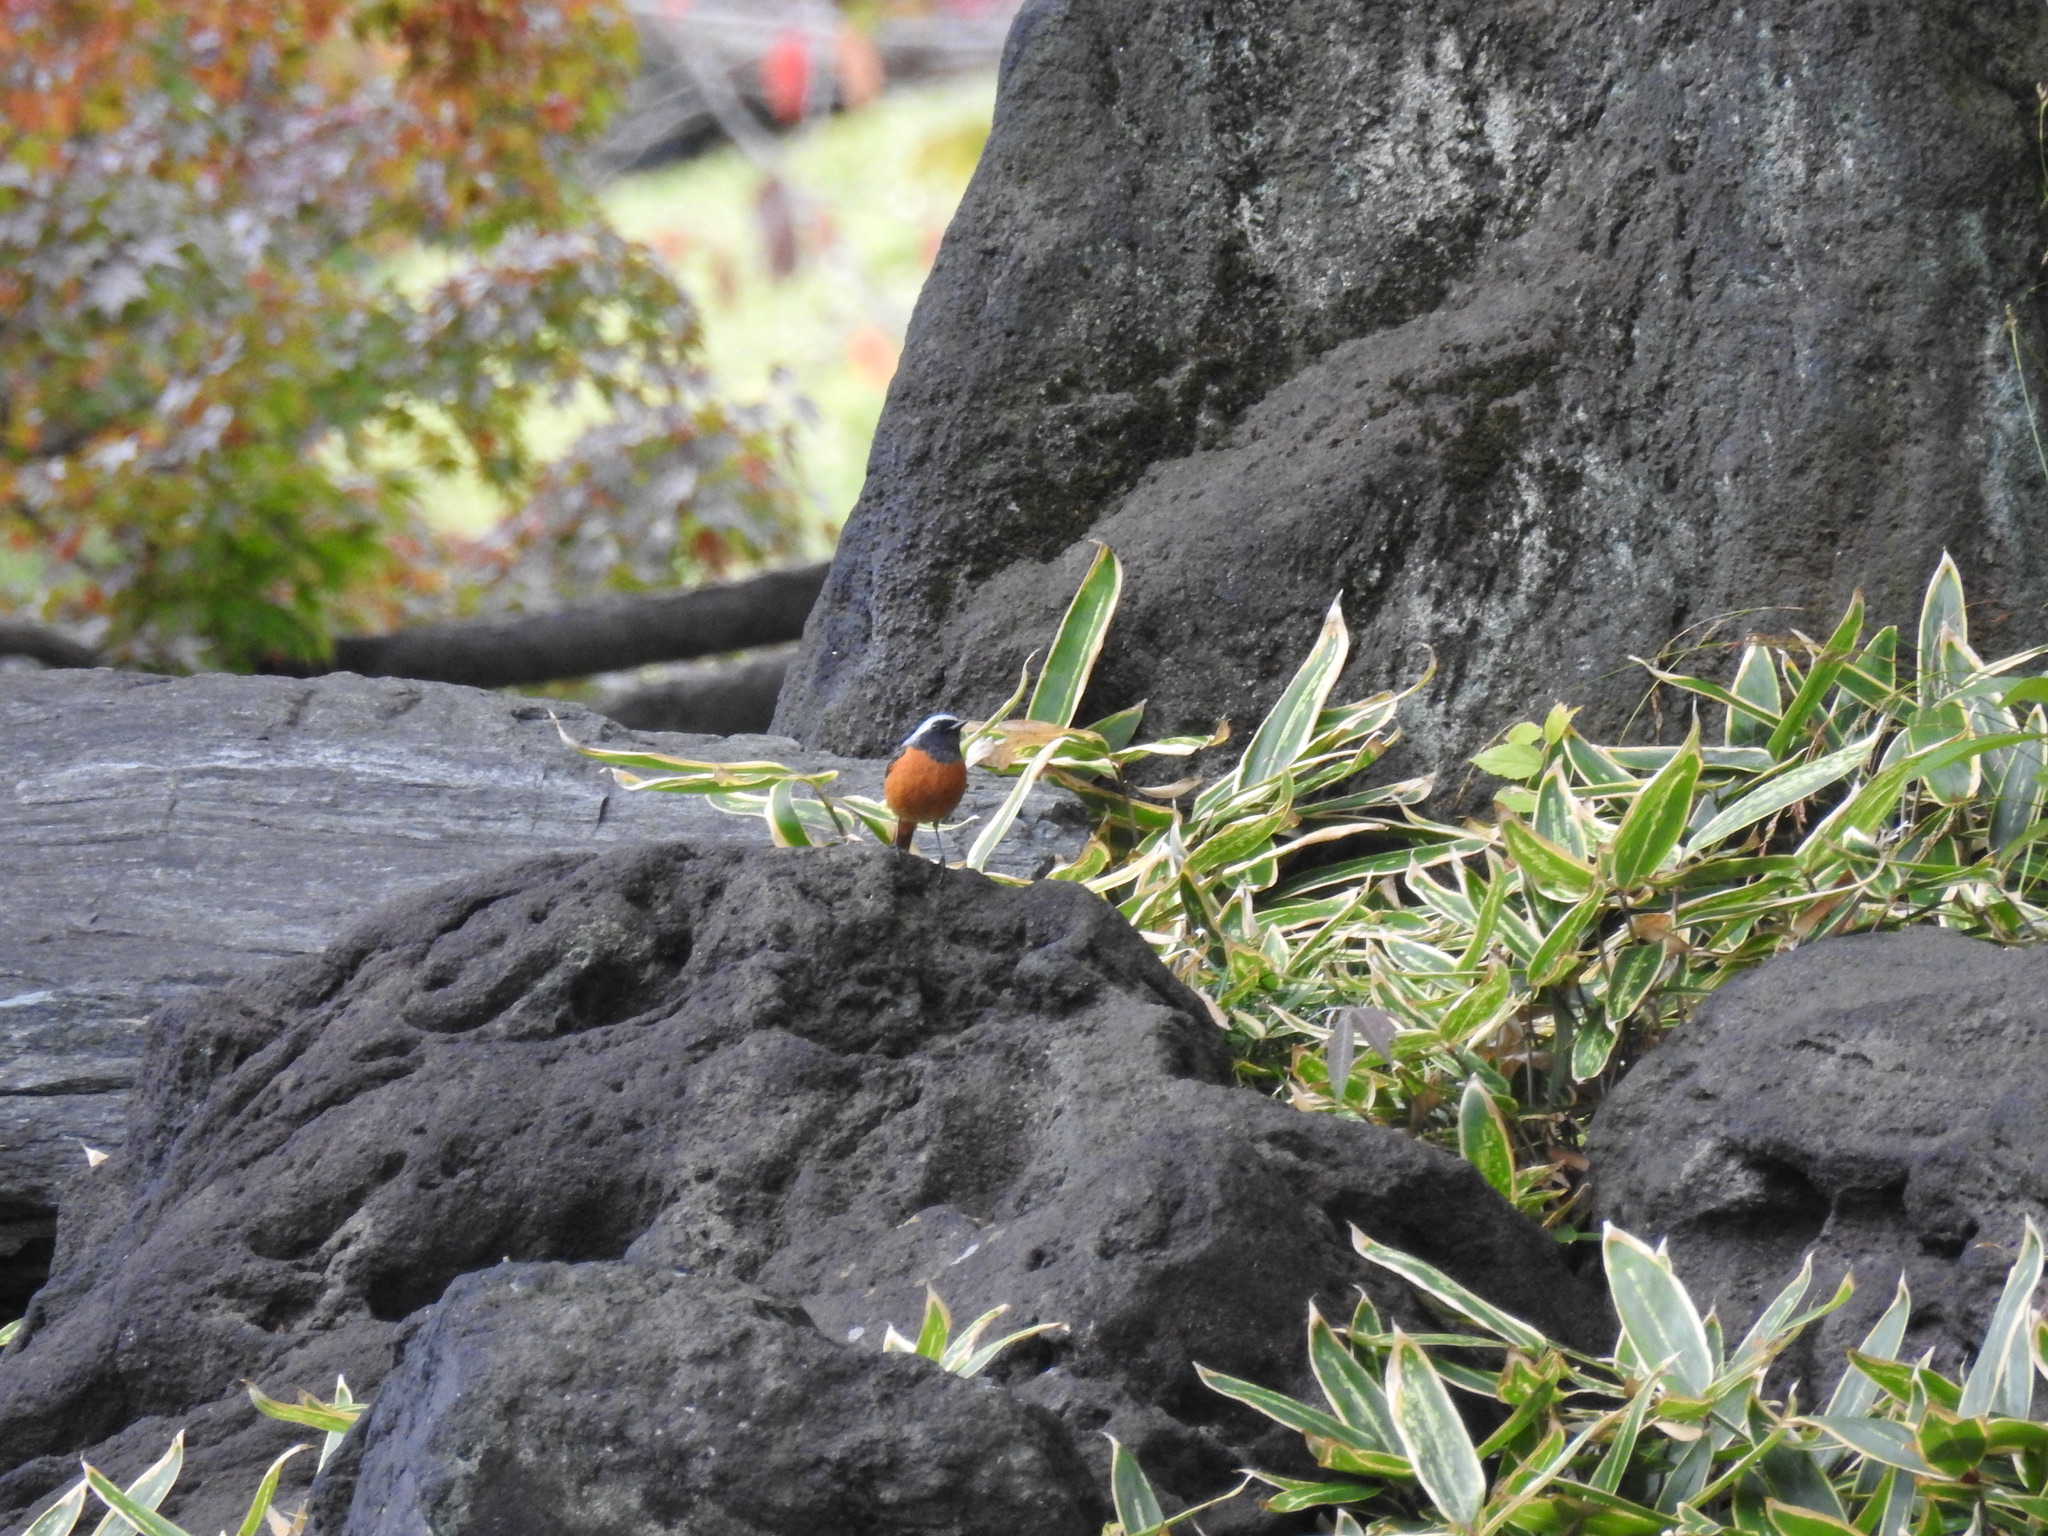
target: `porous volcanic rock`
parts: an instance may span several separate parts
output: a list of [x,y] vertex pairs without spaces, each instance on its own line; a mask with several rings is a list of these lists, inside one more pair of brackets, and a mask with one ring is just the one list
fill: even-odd
[[2002,948],[1934,927],[1824,940],[1772,960],[1713,994],[1694,1019],[1636,1066],[1595,1117],[1589,1142],[1598,1214],[1645,1238],[1669,1237],[1679,1273],[1703,1306],[1719,1306],[1725,1327],[1739,1332],[1811,1253],[1818,1283],[1830,1289],[1850,1269],[1859,1286],[1852,1303],[1810,1330],[1785,1369],[1811,1384],[1830,1384],[1905,1275],[1915,1300],[1906,1353],[1932,1348],[1942,1368],[1956,1367],[1979,1343],[2028,1216],[2048,1227],[2048,950]]
[[814,1532],[941,1531],[967,1536],[1096,1536],[1111,1513],[1062,1425],[1048,1412],[915,1359],[847,1348],[822,1337],[799,1310],[715,1281],[634,1264],[508,1265],[461,1278],[405,1346],[403,1362],[385,1381],[359,1450],[314,1495],[321,1528],[338,1536],[408,1536],[412,1533],[546,1531],[552,1536],[613,1536],[622,1532],[686,1531],[704,1536],[807,1536]]
[[[1135,1448],[1163,1487],[1190,1497],[1220,1491],[1240,1464],[1302,1465],[1300,1441],[1198,1387],[1191,1361],[1305,1392],[1304,1306],[1347,1307],[1356,1284],[1417,1326],[1424,1314],[1349,1249],[1348,1223],[1421,1254],[1562,1337],[1598,1344],[1602,1322],[1547,1236],[1504,1206],[1465,1162],[1390,1131],[1296,1112],[1233,1086],[1219,1032],[1110,906],[1056,881],[1015,889],[881,849],[750,850],[670,844],[543,859],[391,905],[327,951],[158,1015],[127,1142],[64,1207],[54,1277],[33,1303],[24,1342],[0,1362],[0,1440],[18,1464],[0,1476],[0,1519],[57,1489],[81,1449],[126,1474],[189,1421],[198,1487],[179,1519],[200,1529],[228,1520],[285,1432],[254,1417],[234,1386],[248,1376],[275,1393],[381,1383],[408,1322],[418,1327],[454,1281],[505,1262],[646,1266],[793,1305],[835,1349],[874,1353],[887,1326],[914,1327],[930,1282],[963,1320],[1006,1303],[1013,1323],[1065,1321],[1072,1333],[1020,1347],[993,1373],[1017,1404],[1047,1408],[1101,1475],[1104,1429]],[[380,1432],[452,1444],[411,1410],[391,1410],[364,1436],[362,1467],[376,1469]],[[518,1310],[517,1290],[494,1291],[488,1307]]]
[[1644,687],[1627,660],[1718,614],[1765,631],[1825,625],[1860,585],[1880,622],[1908,619],[1945,544],[2012,648],[2048,637],[2048,508],[2005,322],[2036,357],[2046,345],[2035,84],[2048,76],[2048,14],[2033,0],[1753,0],[1031,0],[1011,33],[991,140],[921,298],[856,505],[778,709],[776,729],[835,751],[872,751],[913,701],[944,696],[972,710],[1005,696],[1026,651],[1043,647],[1098,538],[1123,556],[1128,581],[1089,705],[1097,713],[1148,698],[1157,730],[1253,723],[1271,705],[1340,589],[1358,636],[1345,686],[1362,692],[1414,678],[1432,646],[1440,669],[1410,712],[1402,774],[1454,767],[1485,738],[1558,697],[1584,705],[1595,736],[1619,728]]
[[[769,758],[842,772],[841,788],[878,794],[881,764],[822,758],[775,737],[635,736],[582,707],[439,684],[338,674],[311,680],[205,675],[180,679],[103,670],[0,674],[0,1321],[14,1316],[46,1272],[58,1189],[84,1163],[81,1145],[117,1145],[149,1011],[166,1000],[318,950],[380,901],[539,853],[686,835],[700,842],[752,846],[767,840],[761,824],[719,813],[698,797],[630,795],[560,742],[551,713],[579,740],[723,760]],[[1080,846],[1086,822],[1069,796],[1039,793],[991,867],[1028,875],[1055,852]],[[1011,786],[977,774],[962,814],[989,812]]]

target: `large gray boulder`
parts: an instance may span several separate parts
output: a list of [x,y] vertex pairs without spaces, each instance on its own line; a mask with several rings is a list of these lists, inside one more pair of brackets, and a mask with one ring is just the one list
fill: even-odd
[[[181,679],[101,670],[0,673],[0,1321],[15,1316],[47,1269],[58,1188],[85,1163],[81,1146],[117,1145],[142,1049],[144,1019],[159,1004],[322,948],[379,902],[546,851],[601,848],[685,834],[706,845],[757,846],[767,839],[761,824],[719,813],[697,797],[630,795],[560,742],[551,713],[579,740],[722,760],[769,758],[842,772],[841,788],[877,794],[883,765],[807,755],[785,738],[634,735],[581,707],[439,684],[341,674],[310,680],[206,675]],[[1086,835],[1078,806],[1056,790],[1036,796],[992,868],[1026,875]],[[1008,782],[978,774],[962,813],[986,814],[1009,789]]]
[[1832,1383],[1904,1275],[1915,1299],[1907,1355],[1931,1348],[1943,1369],[1958,1366],[1979,1343],[2028,1217],[2048,1228],[2048,949],[2009,949],[1928,927],[1826,940],[1773,960],[1714,993],[1693,1020],[1633,1068],[1594,1119],[1589,1146],[1598,1214],[1645,1238],[1669,1237],[1679,1274],[1735,1337],[1811,1254],[1822,1287],[1853,1269],[1859,1288],[1851,1304],[1810,1330],[1785,1369],[1810,1385]]
[[[320,955],[159,1012],[125,1145],[66,1194],[55,1270],[0,1371],[0,1523],[21,1518],[70,1478],[81,1451],[117,1475],[140,1469],[185,1422],[196,1488],[169,1512],[193,1530],[228,1524],[289,1431],[254,1416],[235,1383],[327,1392],[337,1373],[375,1393],[400,1354],[406,1382],[525,1379],[524,1397],[484,1405],[406,1387],[360,1430],[361,1492],[324,1495],[360,1531],[396,1499],[450,1511],[495,1509],[450,1467],[451,1448],[584,1430],[565,1453],[514,1458],[537,1509],[565,1501],[639,1510],[664,1486],[690,1491],[660,1522],[611,1527],[722,1536],[726,1489],[644,1445],[605,1462],[608,1424],[635,1445],[648,1419],[540,1402],[597,1386],[558,1351],[458,1347],[482,1309],[533,1335],[597,1308],[698,1307],[650,1348],[649,1373],[679,1383],[715,1364],[734,1308],[780,1305],[745,1348],[786,1372],[838,1350],[871,1356],[889,1324],[914,1329],[929,1282],[963,1320],[1008,1304],[1012,1323],[1067,1322],[1072,1333],[1019,1348],[993,1373],[1013,1403],[991,1419],[948,1388],[929,1413],[971,1441],[999,1421],[1025,1427],[1031,1479],[1088,1466],[1048,1514],[1095,1507],[1108,1431],[1135,1448],[1164,1488],[1190,1498],[1222,1491],[1240,1464],[1309,1470],[1299,1440],[1201,1388],[1192,1362],[1306,1393],[1305,1306],[1348,1309],[1360,1285],[1413,1328],[1428,1315],[1350,1249],[1348,1224],[1414,1251],[1567,1340],[1601,1344],[1600,1317],[1549,1236],[1505,1206],[1466,1162],[1393,1131],[1297,1112],[1233,1085],[1222,1033],[1112,908],[1076,885],[1046,881],[1019,890],[876,847],[775,851],[672,843],[549,857],[390,905]],[[844,1444],[833,1415],[901,1377],[845,1365],[819,1375],[818,1443]],[[591,1281],[483,1291],[457,1282],[508,1263],[606,1266]],[[901,1518],[842,1524],[827,1501],[770,1528],[792,1531],[970,1529]],[[841,1480],[913,1493],[885,1434]],[[744,1434],[745,1404],[727,1402],[722,1455],[788,1455]],[[450,1512],[440,1536],[506,1529]],[[618,1266],[693,1277],[693,1289],[623,1275]]]
[[1587,706],[1595,734],[1619,728],[1646,681],[1626,660],[1717,614],[1765,630],[1826,624],[1859,584],[1882,620],[1907,619],[1944,545],[2013,646],[2048,638],[2048,506],[2005,322],[2031,357],[2048,348],[2038,264],[2045,245],[2034,83],[2048,77],[2048,15],[2036,1],[1768,0],[1731,7],[1688,0],[1031,0],[1012,31],[992,138],[919,304],[856,507],[780,703],[775,728],[834,751],[875,751],[893,720],[939,700],[967,712],[1005,695],[1026,652],[1044,645],[1098,538],[1123,555],[1129,579],[1093,694],[1100,711],[1149,698],[1158,729],[1254,722],[1271,703],[1340,589],[1358,635],[1347,686],[1364,691],[1414,677],[1430,644],[1441,669],[1410,715],[1405,772],[1453,765],[1492,733],[1559,696]]

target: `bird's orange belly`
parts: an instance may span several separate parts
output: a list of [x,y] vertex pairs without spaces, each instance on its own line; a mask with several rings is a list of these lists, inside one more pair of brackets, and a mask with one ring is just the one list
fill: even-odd
[[888,807],[900,817],[913,822],[934,822],[955,811],[966,789],[967,771],[964,761],[937,763],[921,750],[910,749],[899,756],[885,775],[884,797]]

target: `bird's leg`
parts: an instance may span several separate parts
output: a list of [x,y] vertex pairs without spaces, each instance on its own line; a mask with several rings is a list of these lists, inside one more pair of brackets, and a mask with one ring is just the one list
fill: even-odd
[[935,821],[931,824],[939,850],[939,861],[943,867],[951,864],[942,830],[939,822]]

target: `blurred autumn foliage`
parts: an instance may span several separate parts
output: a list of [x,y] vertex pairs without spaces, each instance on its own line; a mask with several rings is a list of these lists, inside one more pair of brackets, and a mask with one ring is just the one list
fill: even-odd
[[[142,665],[243,667],[320,657],[337,630],[380,629],[409,618],[542,605],[598,591],[666,586],[774,556],[799,542],[798,503],[785,478],[786,443],[760,419],[716,400],[696,364],[696,317],[662,263],[606,226],[578,178],[579,162],[630,80],[634,31],[616,4],[591,0],[0,0],[0,609],[40,618]],[[479,543],[436,535],[419,513],[423,476],[476,475],[521,510]],[[591,428],[552,464],[537,460],[530,425],[545,410],[576,412]],[[410,265],[431,248],[430,278],[401,283],[391,274]]]

